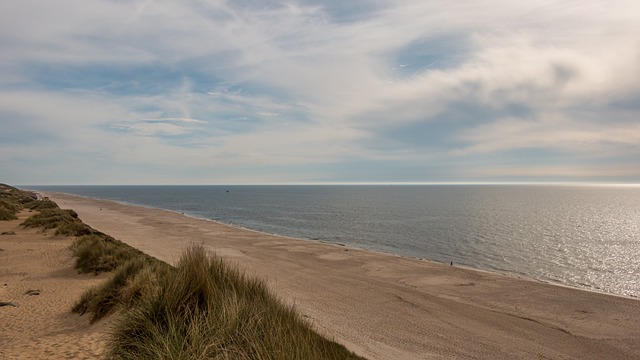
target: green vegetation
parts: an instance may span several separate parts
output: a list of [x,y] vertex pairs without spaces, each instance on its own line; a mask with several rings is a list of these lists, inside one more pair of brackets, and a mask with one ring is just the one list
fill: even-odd
[[[105,271],[102,265],[85,268],[85,264],[111,263],[110,258],[117,268],[109,280],[100,286],[89,289],[74,306],[73,311],[80,314],[89,314],[94,322],[120,309],[124,312],[116,320],[108,346],[107,358],[120,359],[154,358],[166,359],[360,359],[342,346],[320,336],[290,307],[284,305],[269,293],[263,282],[247,278],[235,269],[227,267],[218,257],[208,257],[203,247],[189,247],[175,268],[148,256],[118,241],[104,240],[99,236],[91,235],[78,238],[72,247],[78,259],[76,267],[83,272]],[[96,249],[90,253],[77,250],[86,248]],[[93,261],[85,261],[84,256],[91,257]],[[119,251],[126,255],[113,255]]]
[[7,201],[3,199],[0,199],[0,221],[6,221],[18,219],[16,215],[19,209],[19,207],[15,204],[11,202]]
[[361,359],[342,346],[319,335],[289,306],[284,305],[269,292],[263,282],[248,278],[237,270],[229,267],[216,257],[208,255],[202,246],[194,246],[187,249],[176,267],[172,267],[84,224],[73,210],[62,210],[53,201],[37,199],[33,194],[0,184],[0,218],[15,219],[17,213],[23,209],[36,210],[22,225],[26,227],[37,227],[45,230],[56,229],[56,234],[77,236],[71,247],[76,259],[75,268],[81,273],[114,272],[106,282],[85,292],[73,308],[73,312],[90,315],[93,322],[117,311],[121,312],[117,318],[108,343],[107,357],[114,359],[210,359]]
[[155,260],[146,259],[142,257],[138,257],[126,261],[122,266],[118,267],[109,280],[100,286],[89,289],[73,307],[71,311],[81,314],[90,313],[91,321],[94,322],[112,313],[120,308],[126,309],[134,307],[156,295],[159,288],[158,279],[165,276],[170,271],[171,267],[165,263]]
[[38,200],[34,193],[23,191],[5,184],[0,184],[0,220],[5,221],[17,219],[17,213],[24,208],[34,204]]
[[165,359],[358,359],[343,346],[322,337],[312,330],[291,307],[285,306],[269,293],[263,282],[248,278],[236,270],[228,267],[218,257],[209,257],[203,247],[195,246],[186,250],[176,268],[159,279],[157,294],[130,311],[116,322],[107,357],[122,359],[152,358]]
[[41,228],[45,230],[56,229],[56,235],[64,235],[79,236],[93,233],[93,230],[88,226],[78,219],[78,215],[72,210],[65,210],[58,208],[45,207],[36,214],[30,217],[22,223],[23,226],[29,228]]
[[39,227],[45,230],[56,229],[56,234],[77,236],[90,233],[90,228],[79,220],[77,214],[72,210],[61,210],[56,203],[47,199],[38,199],[35,193],[21,190],[5,184],[0,184],[0,220],[16,220],[18,212],[27,209],[31,211],[37,211],[37,213],[26,220],[22,225],[26,227]]
[[89,289],[73,307],[72,311],[82,315],[86,313],[91,314],[91,321],[94,322],[112,313],[120,308],[127,309],[138,305],[155,295],[159,287],[158,279],[165,276],[172,268],[167,264],[149,256],[138,250],[107,235],[97,232],[93,234],[81,236],[72,244],[71,248],[76,258],[75,268],[81,273],[91,273],[114,272],[110,279],[100,286]]
[[131,260],[135,260],[139,259],[143,260],[152,261],[151,258],[140,251],[109,236],[98,232],[88,235],[84,235],[76,239],[71,248],[76,258],[75,268],[81,273],[93,273],[98,274],[102,272],[109,272],[127,264]]

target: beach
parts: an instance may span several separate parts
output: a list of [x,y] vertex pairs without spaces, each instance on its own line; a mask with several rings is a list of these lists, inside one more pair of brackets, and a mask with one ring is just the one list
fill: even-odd
[[[598,293],[434,262],[408,258],[313,241],[282,237],[185,216],[179,213],[63,194],[52,193],[47,195],[62,208],[75,210],[85,223],[166,262],[174,264],[188,245],[199,244],[248,274],[264,280],[272,292],[284,302],[291,305],[323,335],[370,359],[603,359],[632,359],[640,357],[640,300]],[[85,290],[104,281],[108,275],[79,275],[73,268],[73,258],[69,246],[74,238],[54,235],[35,229],[24,229],[19,224],[32,214],[24,210],[17,220],[0,222],[1,301],[14,303],[0,308],[0,357],[10,359],[51,358],[97,358],[102,354],[112,316],[93,324],[84,316],[72,314],[70,309]]]
[[81,316],[71,312],[72,306],[88,288],[102,283],[108,275],[79,275],[73,267],[74,261],[72,253],[69,247],[74,239],[70,237],[54,235],[35,228],[25,229],[19,225],[34,213],[25,210],[19,214],[19,220],[0,221],[0,293],[0,301],[10,304],[0,307],[0,359],[98,359],[104,350],[109,318],[90,325],[88,316]]
[[200,244],[250,275],[264,279],[277,297],[292,305],[322,334],[343,344],[360,355],[373,359],[489,358],[494,359],[530,358],[561,359],[631,359],[640,357],[640,300],[598,293],[443,264],[311,241],[281,237],[188,217],[178,213],[60,194],[46,194],[61,207],[74,209],[85,223],[164,261],[175,264],[184,248],[191,244]]

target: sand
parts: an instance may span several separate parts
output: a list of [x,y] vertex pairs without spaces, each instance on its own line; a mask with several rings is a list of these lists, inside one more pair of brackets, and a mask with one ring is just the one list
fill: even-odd
[[164,261],[175,263],[183,249],[193,243],[201,244],[249,274],[264,279],[275,294],[285,302],[291,304],[323,334],[338,341],[357,353],[373,359],[640,359],[640,300],[609,295],[437,263],[310,241],[275,236],[184,216],[178,213],[59,194],[47,194],[62,207],[74,209],[85,223]]
[[105,331],[109,320],[90,325],[88,318],[71,313],[71,308],[85,290],[103,281],[107,276],[79,275],[73,268],[73,259],[69,246],[74,239],[69,237],[53,236],[51,231],[48,235],[37,229],[24,229],[18,225],[32,214],[25,211],[20,214],[20,220],[0,222],[0,242],[0,302],[16,304],[0,307],[0,359],[97,359],[103,351],[105,343]]

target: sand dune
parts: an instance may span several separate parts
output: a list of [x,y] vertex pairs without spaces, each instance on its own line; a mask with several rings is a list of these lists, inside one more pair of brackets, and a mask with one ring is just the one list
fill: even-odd
[[87,318],[69,312],[72,306],[86,289],[104,280],[106,276],[80,275],[73,269],[72,253],[68,248],[73,238],[48,235],[37,229],[24,229],[18,225],[31,214],[26,211],[20,214],[20,220],[0,222],[0,246],[0,302],[12,303],[18,306],[0,306],[0,359],[94,359],[99,357],[103,350],[105,329],[108,321],[90,325]]
[[459,358],[514,359],[638,359],[640,355],[640,301],[434,263],[321,243],[274,236],[183,216],[176,213],[58,194],[48,195],[62,207],[75,209],[85,223],[167,262],[174,263],[184,248],[191,243],[201,243],[244,270],[265,280],[277,295],[297,308],[322,333],[346,345],[349,349],[372,359],[444,359]]

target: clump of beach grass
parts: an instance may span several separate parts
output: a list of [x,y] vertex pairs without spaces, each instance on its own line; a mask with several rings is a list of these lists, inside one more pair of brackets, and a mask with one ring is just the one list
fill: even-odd
[[16,215],[21,208],[20,203],[16,201],[12,201],[13,199],[6,197],[2,197],[4,198],[0,198],[0,220],[6,221],[18,219]]
[[151,261],[142,257],[138,257],[129,260],[115,270],[111,278],[100,286],[91,288],[81,296],[80,300],[73,306],[72,311],[82,315],[88,312],[91,316],[91,322],[97,321],[121,308],[125,309],[140,305],[140,303],[154,296],[159,290],[158,279],[170,271],[170,266],[160,261]]
[[92,234],[78,237],[70,247],[76,258],[75,267],[79,273],[90,273],[99,274],[103,272],[114,272],[106,282],[99,286],[91,288],[82,295],[80,300],[73,306],[72,311],[81,314],[90,313],[92,322],[99,320],[120,308],[130,308],[139,305],[156,294],[159,288],[159,278],[164,277],[166,273],[172,270],[171,266],[148,255],[122,242],[102,233],[97,232]]
[[[137,359],[141,358],[182,359],[360,359],[343,346],[321,336],[289,306],[283,304],[269,292],[263,282],[249,278],[225,264],[217,257],[208,254],[202,246],[193,246],[187,249],[175,268],[137,251],[129,252],[127,245],[118,241],[106,241],[97,235],[79,237],[73,247],[78,260],[77,264],[99,264],[105,262],[104,258],[121,259],[111,278],[100,286],[89,289],[74,306],[73,311],[80,314],[90,314],[92,323],[118,310],[123,311],[116,320],[108,344],[107,357],[113,359]],[[77,268],[85,272],[104,270],[102,266],[86,268],[82,265]],[[127,256],[114,256],[112,248],[123,248]],[[92,253],[77,250],[82,248],[95,249]]]
[[81,273],[93,273],[98,274],[102,272],[110,272],[125,264],[129,261],[139,258],[144,260],[147,256],[143,252],[117,240],[110,236],[97,232],[91,234],[78,237],[70,247],[76,257],[75,268]]
[[17,216],[6,209],[2,207],[0,207],[0,221],[6,221],[13,220],[17,219]]
[[46,231],[52,229],[56,229],[56,235],[67,235],[78,236],[92,233],[92,229],[78,219],[78,215],[72,210],[66,210],[60,209],[56,203],[46,198],[41,199],[34,193],[18,189],[5,184],[0,184],[0,220],[13,220],[18,219],[17,214],[21,211],[27,209],[36,213],[21,224],[25,227],[40,228]]
[[248,278],[237,270],[226,265],[217,257],[208,255],[202,246],[192,246],[186,250],[176,268],[159,279],[159,288],[157,294],[117,319],[108,348],[107,357],[117,359],[155,358],[160,359],[359,359],[343,346],[318,335],[290,306],[286,306],[270,294],[263,282]]
[[21,225],[28,228],[41,228],[44,230],[56,229],[55,235],[76,236],[86,235],[94,233],[95,231],[81,221],[75,211],[49,207],[44,207],[43,209],[39,209],[38,212],[27,219]]
[[17,219],[17,213],[25,207],[25,205],[37,201],[37,196],[33,193],[18,189],[5,184],[0,184],[0,220],[5,221],[13,220]]
[[27,198],[23,204],[24,207],[33,210],[37,210],[39,211],[49,209],[59,209],[59,206],[54,202],[50,200],[46,199],[41,199],[29,200]]

